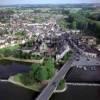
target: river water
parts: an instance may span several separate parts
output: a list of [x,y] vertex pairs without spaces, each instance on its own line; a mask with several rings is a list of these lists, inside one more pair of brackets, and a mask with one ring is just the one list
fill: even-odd
[[[68,85],[68,90],[63,93],[59,93],[53,94],[53,95],[50,100],[100,100],[100,87],[98,86],[90,87],[92,86],[74,86]],[[33,91],[20,87],[11,83],[5,82],[0,82],[0,100],[35,100],[35,99],[39,93],[37,93]],[[90,67],[87,68],[87,70],[85,70],[77,68],[73,68],[68,74],[65,78],[67,82],[79,82],[98,83],[100,82],[100,66],[98,66],[95,71],[91,70],[90,71]],[[6,79],[10,76],[18,73],[22,73],[27,72],[31,69],[29,64],[25,64],[14,62],[9,62],[11,63],[5,62],[7,63],[4,62],[0,63],[0,78],[2,79]]]
[[52,100],[100,100],[100,87],[95,87],[81,86],[68,86],[68,88],[66,92],[58,94],[54,94],[51,99]]
[[16,62],[4,61],[0,61],[0,79],[7,79],[9,76],[14,75],[18,73],[22,73],[27,72],[31,70],[31,66],[30,68],[31,65],[27,63],[20,63]]

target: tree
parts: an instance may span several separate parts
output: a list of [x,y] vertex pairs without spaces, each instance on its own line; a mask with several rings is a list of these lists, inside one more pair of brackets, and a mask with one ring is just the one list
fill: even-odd
[[7,56],[5,57],[10,56],[12,55],[12,54],[11,50],[7,48],[6,49],[5,48],[3,52],[4,56]]
[[21,32],[16,32],[15,35],[21,36],[25,36],[27,34],[23,31],[19,31]]
[[41,10],[34,10],[34,13],[41,13]]
[[41,81],[46,80],[47,80],[48,76],[48,73],[45,67],[46,66],[43,66],[39,64],[33,64],[32,67],[32,71],[30,72],[31,74],[31,76],[33,76],[35,80]]
[[55,68],[54,67],[54,59],[53,59],[50,57],[46,59],[45,63],[41,65],[42,64],[32,64],[31,69],[31,71],[29,73],[23,74],[20,76],[21,81],[25,84],[28,85],[33,84],[34,80],[36,82],[37,81],[41,82],[41,81],[49,79],[54,75]]
[[59,26],[64,30],[66,30],[67,26],[67,21],[66,23],[65,19],[60,19],[58,22]]
[[[22,83],[26,85],[30,85],[34,83],[34,81],[36,81],[36,78],[40,78],[37,76],[39,76],[38,73],[37,73],[40,67],[40,64],[32,64],[31,68],[33,69],[29,72],[27,73],[25,73],[20,75],[19,77]],[[40,79],[37,79],[38,80]]]
[[73,21],[72,24],[72,29],[76,29],[76,21]]
[[31,69],[32,67],[31,73],[34,77],[35,75],[35,74],[41,65],[39,64],[32,64]]
[[62,14],[67,15],[71,14],[70,13],[70,11],[68,10],[64,10],[63,8],[62,13]]
[[42,67],[39,67],[39,68],[35,74],[35,78],[36,80],[41,81],[46,80],[48,76],[48,71],[47,73],[46,67],[45,69],[43,65]]
[[54,58],[53,60],[50,56],[45,63],[46,64],[44,64],[47,70],[48,74],[48,79],[52,77],[54,74],[55,69],[54,66],[55,68],[54,62]]
[[23,73],[25,74],[21,74],[19,77],[21,82],[26,85],[32,85],[34,82],[34,78],[29,74],[31,73]]
[[75,15],[71,14],[70,13],[68,20],[68,22],[72,23],[75,19]]

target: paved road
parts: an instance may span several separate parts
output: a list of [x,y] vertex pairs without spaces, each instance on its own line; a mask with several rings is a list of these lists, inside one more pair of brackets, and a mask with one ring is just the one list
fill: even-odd
[[84,65],[88,66],[86,65],[91,66],[99,66],[100,64],[100,59],[98,58],[94,58],[88,57],[83,54],[84,51],[81,49],[73,42],[71,36],[68,40],[72,46],[73,50],[76,52],[77,52],[76,58],[80,60],[74,60],[73,64],[71,65],[76,66],[86,66]]
[[75,54],[74,53],[67,63],[64,64],[60,70],[53,78],[50,82],[46,87],[45,89],[44,87],[44,89],[41,93],[37,98],[36,100],[48,100],[51,96],[52,95],[54,90],[55,90],[59,83],[61,79],[65,78],[64,77],[71,67],[72,63],[75,58]]
[[[80,56],[75,58],[77,58],[73,63],[73,66],[86,66],[84,65],[88,66],[86,65],[91,66],[100,66],[100,62],[98,58],[93,58],[80,55]],[[77,60],[78,59],[78,62]]]

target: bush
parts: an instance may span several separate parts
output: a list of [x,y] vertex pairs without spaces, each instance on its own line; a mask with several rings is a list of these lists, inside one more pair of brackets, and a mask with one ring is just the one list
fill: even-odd
[[65,79],[61,80],[57,88],[59,90],[64,88],[65,86],[65,80],[63,80]]

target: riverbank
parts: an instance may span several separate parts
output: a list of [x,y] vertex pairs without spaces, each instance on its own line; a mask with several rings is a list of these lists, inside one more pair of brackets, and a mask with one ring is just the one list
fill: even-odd
[[12,57],[6,57],[2,56],[0,59],[1,60],[16,61],[19,62],[31,63],[35,63],[42,64],[44,60],[44,58],[40,59],[41,60],[37,60],[33,59],[35,60],[31,59],[25,59]]
[[[20,82],[21,81],[16,81],[14,78],[16,77],[12,76],[8,79],[8,82],[12,83],[19,86],[29,89],[34,91],[39,92],[43,86],[42,87],[41,83],[34,83],[33,85],[27,86]],[[63,89],[55,89],[54,93],[62,93],[66,91],[67,89],[67,84],[65,82],[64,87]]]
[[44,60],[44,58],[42,57],[33,57],[36,55],[29,55],[29,53],[22,53],[24,52],[20,51],[20,47],[19,44],[15,44],[17,45],[8,46],[3,48],[0,48],[0,60],[4,60],[13,61],[21,62],[30,63],[35,63],[42,64]]
[[[24,85],[21,81],[19,77],[18,78],[16,74],[15,76],[11,76],[7,81],[14,84],[28,89],[31,90],[38,92],[39,92],[45,87],[49,80],[44,83],[46,84],[44,84],[37,82],[35,83],[34,81],[34,84],[30,85]],[[67,84],[65,82],[63,88],[59,89],[61,88],[57,89],[55,89],[54,93],[61,93],[66,91],[67,89]],[[5,81],[5,80],[4,79],[4,81]]]
[[30,85],[27,86],[20,82],[21,81],[16,81],[14,76],[12,76],[6,81],[12,83],[21,87],[31,90],[38,92],[40,91],[41,87],[42,87],[40,83],[33,83],[35,84],[28,86]]
[[64,83],[64,88],[62,89],[57,89],[53,92],[56,93],[62,93],[66,91],[67,89],[67,85],[68,84]]

